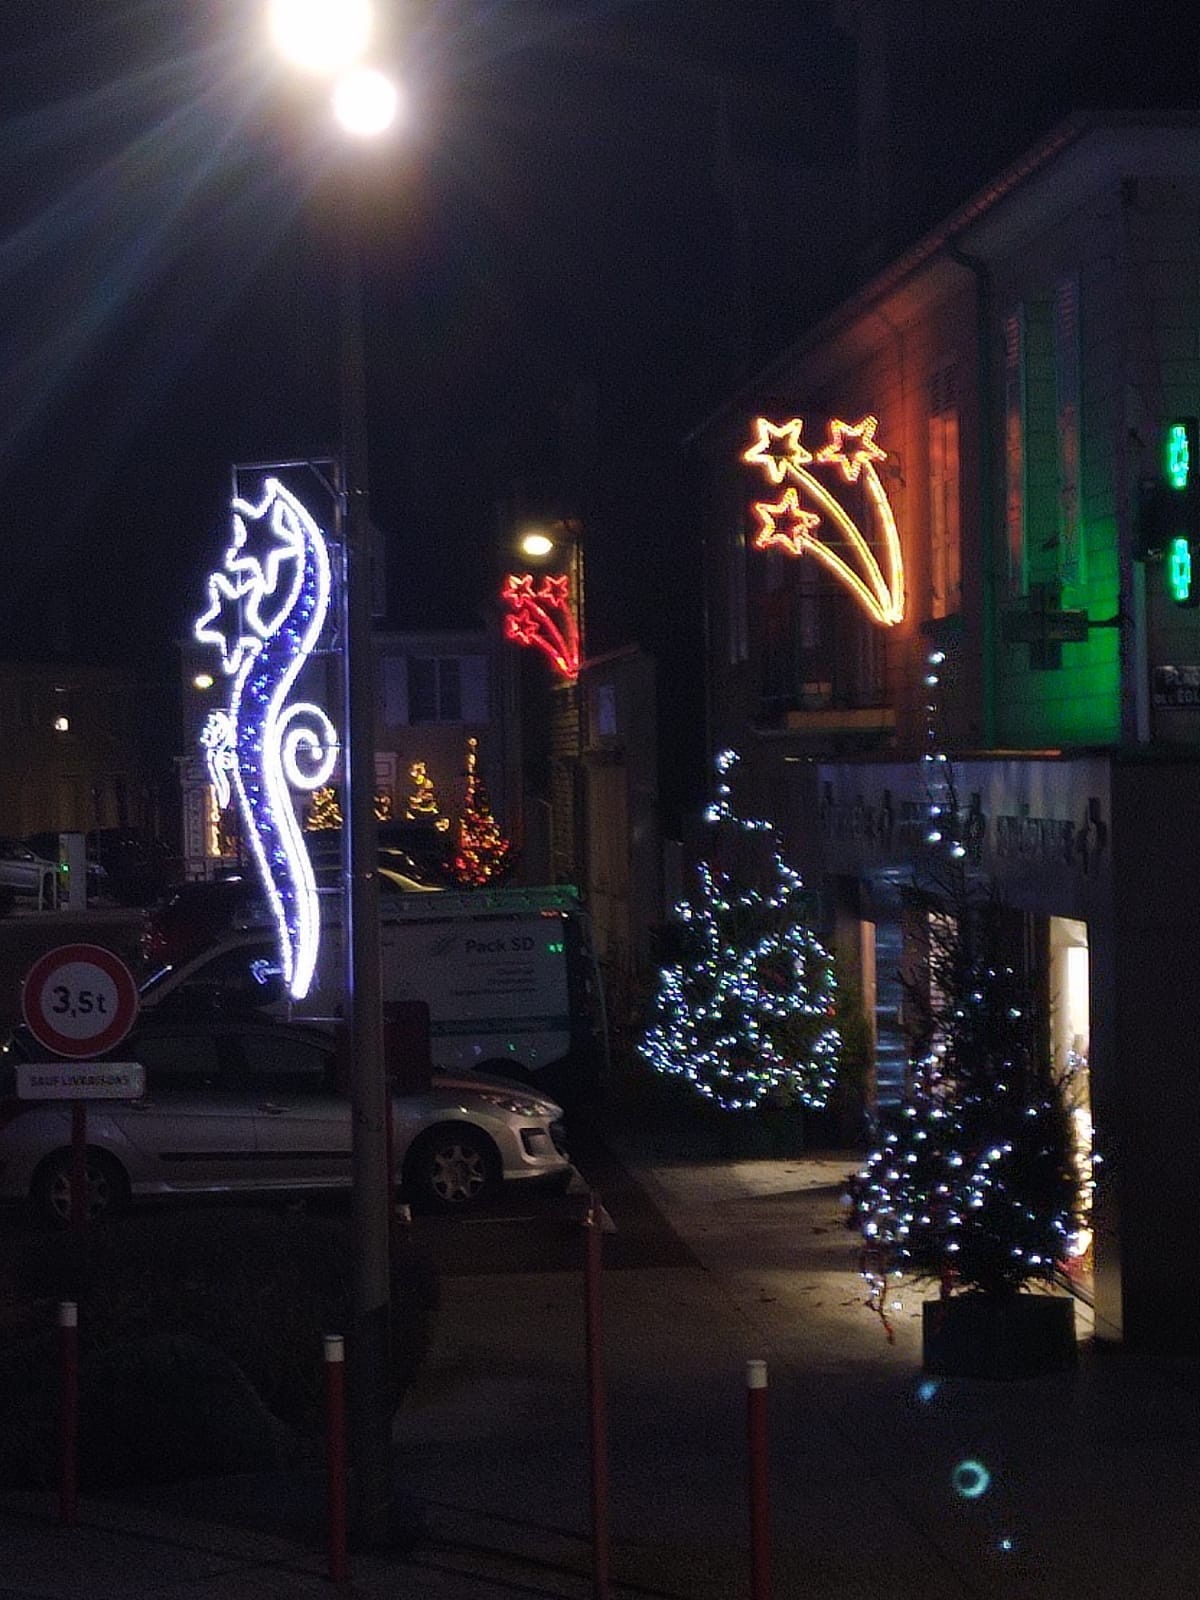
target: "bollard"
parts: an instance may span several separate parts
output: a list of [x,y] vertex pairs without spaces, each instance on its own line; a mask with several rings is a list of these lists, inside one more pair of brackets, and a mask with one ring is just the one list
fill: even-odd
[[327,1335],[324,1339],[324,1351],[326,1382],[326,1442],[329,1562],[329,1579],[335,1583],[344,1583],[347,1575],[347,1493],[344,1364],[344,1338],[338,1335]]
[[65,1526],[74,1527],[78,1519],[77,1489],[78,1455],[79,1368],[78,1355],[78,1308],[76,1302],[59,1302],[58,1319],[61,1335],[61,1452],[60,1475],[60,1521]]
[[770,1600],[770,1583],[768,1495],[767,1370],[765,1360],[749,1360],[746,1365],[748,1466],[752,1600]]
[[610,1564],[608,1510],[609,1498],[607,1436],[602,1345],[601,1290],[602,1254],[602,1210],[598,1194],[591,1191],[585,1220],[585,1258],[586,1338],[591,1450],[591,1495],[593,1554],[593,1600],[609,1600],[609,1568]]

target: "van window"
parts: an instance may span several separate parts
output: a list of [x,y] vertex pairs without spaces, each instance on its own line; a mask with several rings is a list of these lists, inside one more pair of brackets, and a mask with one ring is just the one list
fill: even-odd
[[218,1010],[231,1012],[259,1010],[276,1004],[285,999],[285,988],[277,949],[271,943],[264,942],[222,952],[196,968],[161,1004],[169,1003],[172,1011],[199,1012]]
[[147,1093],[160,1094],[183,1093],[214,1086],[220,1074],[216,1042],[211,1034],[196,1032],[155,1032],[135,1038],[126,1048],[129,1055],[145,1067]]

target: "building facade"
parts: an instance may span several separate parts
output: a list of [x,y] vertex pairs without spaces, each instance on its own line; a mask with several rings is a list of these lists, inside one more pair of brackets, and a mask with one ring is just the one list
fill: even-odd
[[145,748],[146,696],[130,673],[117,668],[15,662],[0,664],[0,729],[6,755],[0,770],[0,833],[21,837],[41,832],[85,832],[105,828],[156,829],[159,822],[158,799]]
[[[494,630],[402,632],[378,630],[374,636],[376,699],[375,778],[376,811],[381,821],[411,821],[451,834],[461,814],[466,794],[470,739],[475,741],[476,774],[484,782],[493,814],[520,857],[524,826],[516,678],[511,650]],[[213,671],[213,650],[188,642],[181,647],[183,726],[179,767],[183,812],[183,845],[188,877],[205,878],[238,863],[236,816],[219,811],[200,746],[201,731],[227,686]],[[335,648],[315,655],[308,668],[307,690],[337,726],[341,723],[341,657]],[[326,789],[307,798],[306,807],[333,806],[325,824],[340,814],[340,768],[335,768]]]
[[1074,120],[1059,128],[789,348],[692,441],[706,486],[705,574],[710,745],[739,749],[752,802],[776,815],[798,864],[824,891],[843,961],[860,976],[876,1035],[876,1104],[902,1094],[907,1050],[903,978],[917,971],[948,850],[1011,909],[1017,939],[1040,985],[1054,1063],[1071,1077],[1082,1170],[1096,1172],[1090,1246],[1074,1266],[1075,1286],[1094,1301],[1098,1334],[1177,1354],[1189,1343],[1177,1272],[1200,1217],[1195,1184],[1200,1065],[1188,995],[1200,962],[1195,906],[1200,888],[1200,609],[1180,602],[1179,574],[1144,514],[1171,424],[1200,414],[1200,125],[1186,118]]

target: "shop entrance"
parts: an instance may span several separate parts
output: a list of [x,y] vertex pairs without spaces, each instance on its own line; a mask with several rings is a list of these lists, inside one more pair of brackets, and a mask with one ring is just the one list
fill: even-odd
[[1080,1228],[1072,1240],[1066,1274],[1071,1286],[1089,1299],[1093,1291],[1094,1251],[1091,1221],[1093,1135],[1089,1071],[1090,991],[1087,923],[1079,920],[1053,916],[1049,917],[1049,991],[1050,1037],[1053,1066],[1064,1082],[1075,1138],[1075,1161],[1080,1183],[1081,1209]]

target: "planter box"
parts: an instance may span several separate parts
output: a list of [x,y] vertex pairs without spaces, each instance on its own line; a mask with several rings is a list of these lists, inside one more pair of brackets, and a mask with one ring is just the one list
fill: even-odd
[[1077,1360],[1073,1297],[1023,1293],[1001,1300],[979,1294],[968,1294],[923,1303],[923,1369],[932,1375],[1011,1379],[1027,1377],[1073,1369]]

